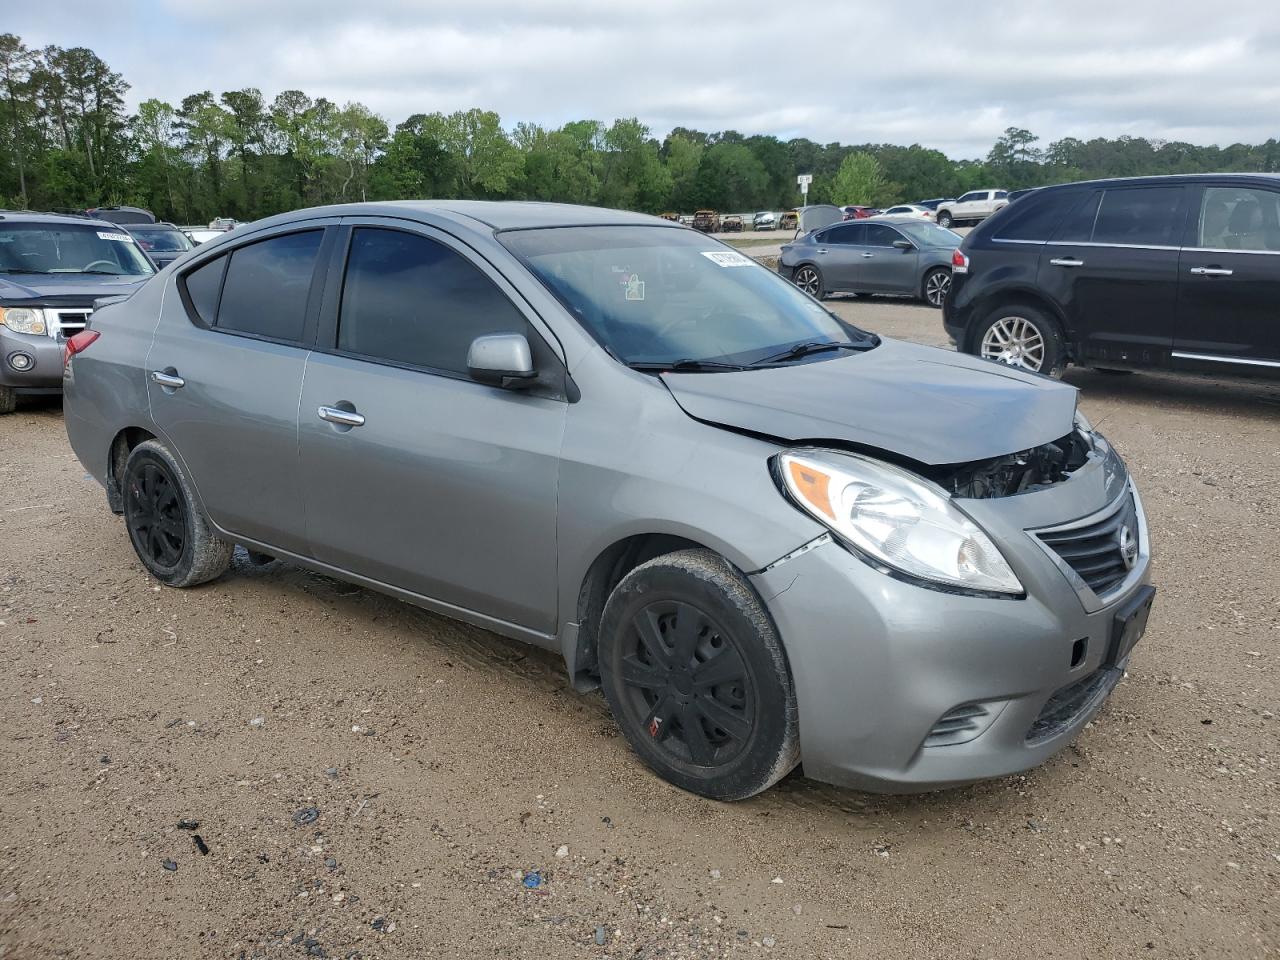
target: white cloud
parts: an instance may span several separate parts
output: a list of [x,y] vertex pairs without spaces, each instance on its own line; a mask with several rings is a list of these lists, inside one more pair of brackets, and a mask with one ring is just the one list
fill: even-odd
[[480,107],[499,111],[508,126],[520,120],[557,124],[573,118],[638,116],[660,134],[677,125],[809,137],[816,141],[925,143],[959,156],[981,156],[1006,125],[1029,127],[1045,140],[1129,134],[1206,143],[1259,142],[1273,136],[1280,96],[1280,6],[1206,7],[1181,0],[991,3],[976,5],[934,2],[779,4],[771,0],[473,0],[445,3],[390,0],[123,0],[107,23],[88,0],[10,10],[7,27],[33,43],[90,46],[133,84],[132,102],[154,96],[176,102],[189,92],[257,86],[269,96],[291,87],[340,102],[359,99],[395,123],[412,113]]

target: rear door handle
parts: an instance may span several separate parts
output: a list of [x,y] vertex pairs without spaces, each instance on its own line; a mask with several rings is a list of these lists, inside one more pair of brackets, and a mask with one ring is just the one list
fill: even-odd
[[867,259],[874,258],[875,254],[867,252],[863,252],[861,255],[862,257]]
[[319,406],[318,411],[319,418],[328,422],[343,426],[352,427],[363,426],[366,421],[364,416],[356,412],[328,406]]
[[1211,276],[1229,276],[1233,275],[1233,270],[1225,268],[1211,267],[1192,267],[1189,271],[1192,275]]
[[818,254],[821,255],[827,254],[828,250],[825,248],[819,248],[817,251]]
[[163,371],[152,371],[151,376],[152,381],[160,386],[172,389],[177,389],[185,386],[185,380],[175,374],[170,374]]
[[1084,266],[1084,261],[1073,257],[1064,257],[1062,258],[1056,258],[1049,260],[1050,264],[1058,266],[1072,268]]

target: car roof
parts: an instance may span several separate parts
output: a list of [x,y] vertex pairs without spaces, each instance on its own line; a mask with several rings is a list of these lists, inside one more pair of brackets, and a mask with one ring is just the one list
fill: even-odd
[[684,229],[678,225],[653,215],[590,206],[529,201],[419,200],[404,200],[345,204],[303,209],[254,222],[251,229],[289,223],[298,220],[335,216],[367,216],[398,217],[426,222],[445,220],[473,230],[484,226],[496,231],[575,226],[643,225],[674,229]]
[[101,218],[93,218],[81,215],[13,210],[0,210],[0,221],[58,224],[65,224],[71,222],[100,227],[105,223],[111,223]]
[[1280,185],[1280,174],[1257,172],[1230,172],[1228,173],[1203,173],[1156,175],[1129,177],[1118,177],[1079,181],[1036,188],[1037,192],[1050,190],[1057,191],[1074,188],[1093,188],[1137,184],[1157,184],[1164,183],[1173,184],[1198,183],[1228,180],[1237,180],[1242,182],[1261,181],[1273,185]]

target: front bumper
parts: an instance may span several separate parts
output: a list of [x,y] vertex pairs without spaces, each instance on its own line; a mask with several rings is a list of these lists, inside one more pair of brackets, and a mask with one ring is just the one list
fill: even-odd
[[[1077,589],[1028,531],[1092,513],[1126,485],[1098,461],[1054,488],[1000,500],[962,501],[965,508],[993,536],[1028,591],[1024,599],[988,599],[943,593],[887,577],[829,538],[752,578],[774,617],[787,650],[799,705],[802,761],[807,776],[835,784],[880,792],[916,792],[1005,775],[1037,766],[1072,741],[1105,701],[1129,660],[1108,664],[1115,613],[1149,583],[1150,563],[1146,548],[1120,592],[1090,612]],[[976,735],[938,735],[949,717],[975,717]]]
[[[61,390],[63,367],[62,357],[63,347],[61,342],[49,336],[14,333],[6,327],[0,326],[0,386],[17,388],[20,393],[55,393]],[[15,369],[9,359],[17,355],[24,355],[33,361],[26,370]]]

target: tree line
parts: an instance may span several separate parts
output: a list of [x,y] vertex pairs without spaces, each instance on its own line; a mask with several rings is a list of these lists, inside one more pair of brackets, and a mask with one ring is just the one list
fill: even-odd
[[647,211],[786,209],[800,203],[796,174],[813,174],[808,201],[881,206],[996,186],[1012,189],[1095,177],[1194,172],[1280,170],[1280,144],[1209,146],[1134,137],[1056,140],[1044,147],[1031,131],[1010,127],[983,159],[957,160],[922,145],[816,143],[809,139],[676,128],[661,140],[637,118],[574,121],[554,129],[523,121],[508,129],[495,112],[478,109],[412,115],[394,127],[358,101],[341,104],[289,89],[268,100],[259,89],[190,93],[175,104],[148,98],[131,115],[124,104],[129,84],[89,48],[29,47],[16,35],[0,33],[0,207],[68,211],[118,203],[147,207],[163,219],[196,224],[222,215],[248,220],[303,206],[361,200],[412,198],[527,199],[582,203]]

